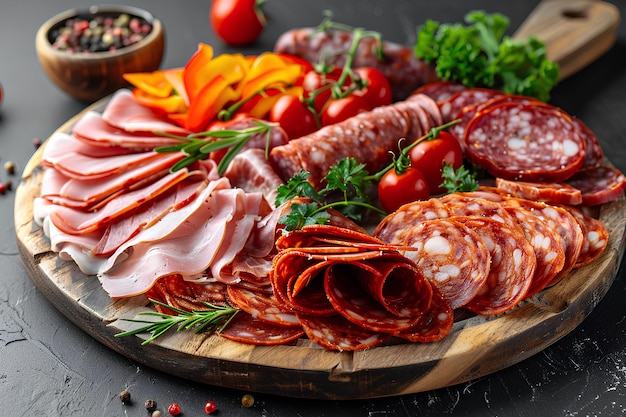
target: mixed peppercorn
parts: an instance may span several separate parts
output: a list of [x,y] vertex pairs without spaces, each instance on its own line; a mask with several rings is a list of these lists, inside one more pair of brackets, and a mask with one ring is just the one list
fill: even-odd
[[152,26],[144,19],[123,13],[116,17],[97,16],[90,20],[78,17],[68,19],[59,27],[52,30],[50,36],[53,48],[72,53],[87,53],[113,51],[132,45],[144,39],[152,31]]

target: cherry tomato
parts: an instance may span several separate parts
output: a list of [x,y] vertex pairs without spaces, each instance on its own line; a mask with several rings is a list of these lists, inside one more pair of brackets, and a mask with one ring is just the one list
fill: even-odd
[[[307,97],[315,96],[314,101],[314,107],[319,114],[331,98],[332,92],[331,86],[336,85],[340,78],[343,69],[334,67],[329,73],[321,73],[314,70],[308,71],[303,78],[302,85],[305,91]],[[347,78],[343,85],[344,86],[350,85],[351,79]]]
[[290,139],[298,138],[318,130],[319,127],[314,113],[301,101],[299,97],[292,95],[284,95],[278,99],[270,111],[269,120],[280,124],[287,134]]
[[352,95],[343,98],[330,100],[322,112],[321,119],[322,126],[325,126],[337,123],[363,112],[371,110],[371,108],[367,102],[363,97]]
[[368,84],[364,89],[356,91],[352,94],[362,96],[370,104],[371,108],[388,105],[392,103],[392,96],[390,84],[386,76],[380,71],[374,68],[366,67],[362,67],[354,70],[355,73]]
[[426,179],[423,173],[417,168],[409,167],[402,173],[398,174],[396,170],[392,169],[383,175],[378,184],[378,198],[383,208],[389,213],[393,212],[403,205],[418,200],[425,200],[430,197],[430,193]]
[[421,142],[409,151],[409,156],[411,160],[411,166],[417,168],[424,174],[427,180],[429,188],[433,194],[446,192],[445,188],[439,186],[443,181],[442,174],[443,160],[452,165],[455,170],[459,168],[463,163],[463,152],[458,140],[455,136],[447,132],[442,131],[437,138]]
[[255,41],[263,30],[266,19],[261,7],[262,0],[213,0],[210,12],[210,21],[214,31],[223,41],[230,45],[239,46],[250,44]]

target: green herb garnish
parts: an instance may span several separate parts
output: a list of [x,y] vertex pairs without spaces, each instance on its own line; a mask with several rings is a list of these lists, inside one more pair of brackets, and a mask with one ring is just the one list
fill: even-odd
[[497,13],[489,14],[482,11],[472,11],[465,16],[466,27],[461,24],[444,24],[428,19],[418,31],[417,42],[414,49],[417,57],[435,65],[437,74],[442,80],[458,82],[470,87],[485,87],[499,89],[507,93],[529,96],[545,101],[549,100],[549,93],[558,81],[559,65],[547,59],[544,43],[533,37],[529,37],[527,43],[514,40],[504,34],[510,22],[507,17]]
[[464,166],[462,165],[455,171],[453,165],[443,161],[442,176],[444,180],[440,186],[446,189],[448,193],[477,191],[479,184],[474,174]]
[[203,132],[193,134],[186,136],[175,135],[162,132],[157,132],[159,135],[179,140],[181,144],[169,146],[158,147],[153,150],[156,152],[181,152],[186,156],[171,167],[170,172],[175,172],[188,166],[198,161],[209,158],[212,152],[227,148],[230,148],[218,164],[218,174],[223,175],[232,160],[243,148],[252,136],[256,134],[266,134],[266,157],[269,150],[270,138],[271,130],[277,125],[269,123],[265,123],[258,120],[253,120],[255,126],[239,130],[231,130],[227,129]]
[[133,335],[141,333],[151,333],[151,337],[143,342],[142,345],[147,345],[172,328],[177,326],[177,331],[194,329],[195,333],[205,330],[215,330],[220,333],[230,322],[238,312],[240,310],[229,306],[219,306],[205,302],[201,303],[206,306],[208,310],[188,311],[171,306],[151,299],[151,302],[174,311],[179,314],[173,315],[152,311],[141,312],[137,315],[157,317],[159,320],[154,321],[137,319],[122,319],[126,321],[138,323],[145,323],[145,326],[132,330],[116,334],[115,337],[121,337]]

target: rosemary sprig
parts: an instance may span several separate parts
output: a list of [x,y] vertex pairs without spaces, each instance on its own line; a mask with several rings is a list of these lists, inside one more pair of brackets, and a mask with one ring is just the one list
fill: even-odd
[[255,126],[239,130],[233,130],[227,129],[202,132],[193,134],[186,136],[175,135],[164,132],[156,132],[162,136],[172,138],[180,141],[180,144],[155,148],[154,151],[163,153],[170,152],[181,152],[186,156],[170,168],[170,172],[175,172],[188,166],[200,160],[207,159],[212,152],[227,148],[230,148],[218,165],[218,174],[223,175],[233,158],[237,155],[250,139],[255,134],[266,135],[266,156],[269,151],[270,139],[271,130],[277,125],[272,123],[265,123],[259,120],[253,120]]
[[151,333],[151,337],[143,342],[142,345],[147,345],[172,328],[177,326],[177,331],[185,330],[189,330],[195,327],[194,333],[197,333],[205,329],[221,332],[226,327],[239,311],[239,310],[228,305],[224,306],[220,306],[205,302],[201,303],[207,307],[208,310],[188,311],[171,306],[160,302],[156,300],[150,299],[152,303],[165,307],[179,314],[173,315],[152,311],[141,312],[137,315],[158,317],[160,320],[123,319],[123,320],[136,323],[144,323],[146,325],[139,328],[116,334],[115,337],[123,337],[143,333]]

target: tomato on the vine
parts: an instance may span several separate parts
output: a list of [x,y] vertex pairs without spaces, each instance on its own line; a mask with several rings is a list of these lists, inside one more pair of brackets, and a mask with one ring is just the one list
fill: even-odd
[[337,123],[354,116],[362,112],[370,111],[372,108],[363,97],[352,95],[337,99],[331,99],[323,110],[321,116],[321,120],[322,126],[325,126]]
[[450,133],[441,130],[438,137],[434,139],[424,141],[418,144],[409,151],[409,156],[411,160],[411,166],[417,168],[425,175],[429,188],[433,194],[443,193],[447,190],[439,185],[443,183],[442,170],[444,161],[451,165],[456,171],[463,163],[463,151],[457,138]]
[[383,208],[389,213],[393,212],[403,205],[418,200],[425,200],[429,198],[430,194],[425,175],[419,169],[409,166],[406,170],[400,173],[395,169],[391,169],[383,175],[378,184],[378,198]]
[[210,21],[214,31],[223,41],[230,45],[237,46],[247,45],[255,41],[259,36],[263,29],[266,22],[266,18],[261,6],[264,0],[212,0],[212,5],[210,11]]
[[317,119],[312,110],[308,108],[306,104],[300,100],[299,96],[289,95],[284,95],[279,98],[270,111],[269,120],[280,124],[287,134],[290,139],[297,138],[306,135],[315,131],[319,128]]
[[354,73],[367,84],[363,89],[354,91],[353,94],[361,96],[369,103],[372,108],[388,105],[392,103],[392,96],[390,84],[386,76],[379,70],[369,67],[362,67],[354,70]]
[[[337,85],[342,73],[342,68],[333,67],[329,72],[319,72],[315,70],[308,71],[304,76],[302,83],[307,98],[313,97],[313,101],[315,110],[320,113],[332,97],[332,91],[335,85]],[[350,77],[348,77],[342,87],[349,85],[351,81]]]

